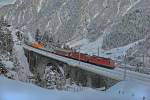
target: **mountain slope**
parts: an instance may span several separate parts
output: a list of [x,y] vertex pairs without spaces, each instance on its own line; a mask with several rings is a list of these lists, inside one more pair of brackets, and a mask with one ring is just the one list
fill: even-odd
[[[4,14],[5,18],[7,18],[12,25],[26,32],[27,31],[34,32],[38,27],[42,32],[47,31],[48,31],[55,36],[56,40],[64,41],[67,40],[87,38],[91,41],[94,41],[105,32],[110,32],[112,25],[114,28],[116,24],[119,23],[125,14],[126,14],[140,2],[142,1],[138,0],[123,0],[125,1],[113,0],[109,1],[109,0],[61,0],[23,0],[21,1],[17,0],[15,4],[13,6],[11,10]],[[6,8],[1,8],[4,9]]]

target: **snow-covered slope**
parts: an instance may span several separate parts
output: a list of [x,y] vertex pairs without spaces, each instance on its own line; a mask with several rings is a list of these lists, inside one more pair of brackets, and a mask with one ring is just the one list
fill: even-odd
[[11,28],[9,29],[13,32],[11,33],[13,38],[14,43],[13,52],[19,64],[18,73],[17,71],[19,80],[27,82],[28,81],[28,77],[33,75],[31,73],[30,71],[28,62],[24,52],[24,50],[21,44],[19,46],[19,42],[22,42],[20,41],[19,41],[16,35],[16,32],[19,31],[12,28],[11,30]]
[[[150,98],[150,94],[149,96],[150,91],[149,84],[136,82],[127,82],[129,81],[122,82],[113,87],[107,91],[106,92],[98,91],[90,89],[85,90],[81,92],[74,92],[76,93],[71,92],[67,92],[55,90],[46,90],[35,86],[30,84],[26,84],[16,81],[9,80],[3,77],[0,77],[0,96],[2,100],[51,100],[49,99],[56,100],[128,100],[149,100]],[[130,87],[127,86],[132,86]]]
[[133,100],[136,99],[134,100],[142,99],[149,100],[150,98],[150,92],[149,94],[150,88],[149,89],[150,84],[149,83],[145,83],[140,81],[133,81],[135,82],[131,81],[124,81],[120,82],[117,84],[113,86],[108,90],[106,91],[109,92],[115,95],[119,93],[120,94],[125,96],[128,97],[129,95],[133,97]]

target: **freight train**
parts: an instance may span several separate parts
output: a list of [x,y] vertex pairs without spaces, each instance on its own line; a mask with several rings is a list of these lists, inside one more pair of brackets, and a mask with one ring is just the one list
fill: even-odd
[[[65,57],[76,60],[88,63],[95,65],[99,65],[98,66],[110,69],[114,69],[116,67],[114,61],[112,59],[108,58],[101,57],[93,55],[94,56],[91,56],[87,54],[82,53],[71,50],[68,50],[60,48],[56,48],[56,49],[52,51],[47,51],[57,55]],[[45,50],[44,47],[45,46],[41,43],[39,43],[35,41],[31,43],[30,42],[30,46],[31,46],[38,49]]]

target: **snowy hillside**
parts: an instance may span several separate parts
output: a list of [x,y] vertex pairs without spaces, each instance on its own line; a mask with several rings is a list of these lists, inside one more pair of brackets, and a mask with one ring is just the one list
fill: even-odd
[[[150,89],[148,84],[147,83],[135,82],[128,82],[130,81],[121,82],[114,86],[110,89],[107,91],[99,91],[90,89],[90,88],[81,92],[68,92],[53,90],[46,90],[35,86],[30,84],[26,84],[16,81],[9,80],[3,77],[0,77],[0,96],[2,100],[44,100],[51,100],[49,99],[56,100],[94,100],[128,100],[149,100],[150,98],[150,94],[149,96]],[[125,86],[133,86],[129,88],[125,88]]]

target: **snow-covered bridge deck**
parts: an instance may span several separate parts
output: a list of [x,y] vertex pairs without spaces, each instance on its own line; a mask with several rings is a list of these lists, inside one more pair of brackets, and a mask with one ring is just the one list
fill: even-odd
[[[23,44],[24,49],[31,51],[32,51],[39,54],[47,57],[52,58],[56,60],[64,62],[75,67],[78,67],[84,70],[85,70],[101,75],[112,78],[118,80],[123,80],[124,78],[124,72],[126,71],[120,68],[116,68],[112,70],[113,69],[107,69],[99,66],[93,65],[88,63],[80,62],[76,60],[71,59],[64,57],[48,52],[34,48],[24,44],[24,46]],[[140,73],[127,70],[126,73],[126,80],[138,80],[148,82],[150,82],[150,75],[148,75]]]

